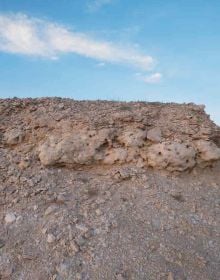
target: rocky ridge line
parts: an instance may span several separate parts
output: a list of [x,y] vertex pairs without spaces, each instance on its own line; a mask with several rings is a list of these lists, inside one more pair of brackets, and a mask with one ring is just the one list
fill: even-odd
[[21,157],[24,164],[39,159],[43,166],[66,166],[71,167],[99,165],[111,166],[116,165],[129,164],[144,168],[152,167],[158,169],[164,169],[170,171],[182,171],[189,170],[197,166],[203,167],[210,166],[220,159],[219,141],[220,137],[219,127],[214,124],[206,114],[203,107],[192,104],[169,104],[134,102],[127,103],[121,102],[93,101],[78,101],[56,98],[44,98],[40,99],[22,99],[0,100],[0,113],[1,117],[0,128],[0,144],[13,150]]

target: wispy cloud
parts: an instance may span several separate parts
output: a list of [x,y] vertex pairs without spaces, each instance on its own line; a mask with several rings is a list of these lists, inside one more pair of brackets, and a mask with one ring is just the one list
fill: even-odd
[[[51,59],[57,59],[62,54],[74,53],[86,57],[94,59],[98,61],[122,64],[126,64],[143,70],[150,70],[154,64],[154,59],[150,56],[143,54],[134,48],[130,48],[119,46],[110,42],[97,40],[83,33],[75,32],[70,30],[65,27],[55,23],[36,18],[32,18],[22,14],[15,14],[11,15],[0,15],[0,51],[15,54],[44,57]],[[156,76],[153,80],[158,79]]]
[[162,74],[160,73],[153,73],[152,75],[146,76],[142,76],[139,78],[145,82],[145,83],[152,84],[156,84],[160,82],[162,78]]
[[113,1],[111,0],[89,0],[87,4],[87,8],[89,12],[95,12],[102,8],[102,7],[111,3]]
[[105,63],[104,62],[100,62],[96,64],[96,66],[101,68],[105,66]]

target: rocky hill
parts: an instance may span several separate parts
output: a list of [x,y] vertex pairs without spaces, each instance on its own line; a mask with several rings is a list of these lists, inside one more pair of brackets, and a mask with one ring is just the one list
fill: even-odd
[[214,124],[206,114],[202,105],[188,104],[170,104],[135,102],[79,101],[58,98],[22,99],[0,99],[0,279],[44,280],[51,279],[95,279],[147,279],[151,280],[166,279],[214,280],[220,279],[219,256],[220,225],[219,221],[220,183],[220,128]]

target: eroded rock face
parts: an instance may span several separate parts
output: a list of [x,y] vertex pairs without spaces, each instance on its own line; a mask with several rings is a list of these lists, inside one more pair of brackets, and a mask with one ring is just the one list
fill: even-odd
[[88,131],[84,130],[80,131],[73,131],[72,134],[63,135],[51,136],[39,147],[39,157],[43,165],[51,165],[62,164],[67,165],[76,164],[89,165],[96,161],[101,161],[104,157],[104,151],[102,146],[104,146],[110,142],[114,135],[114,129],[103,129],[98,131]]
[[128,151],[126,149],[122,148],[114,148],[108,151],[107,151],[103,159],[103,163],[106,164],[110,164],[121,163],[125,163],[127,159],[128,155]]
[[[144,167],[148,166],[159,169],[166,169],[170,171],[184,171],[188,169],[192,169],[197,163],[204,162],[211,162],[220,159],[220,149],[213,143],[209,141],[200,140],[193,143],[181,143],[176,141],[170,142],[164,142],[156,144],[150,144],[144,137],[133,138],[135,133],[126,134],[122,133],[122,136],[116,136],[120,131],[104,129],[99,131],[81,131],[75,134],[51,136],[41,145],[39,147],[39,157],[42,164],[46,166],[59,165],[80,165],[105,164],[109,165],[129,163],[138,164],[142,162]],[[130,139],[126,142],[121,140],[128,139]],[[115,143],[115,139],[119,140],[119,142]]]
[[207,162],[215,161],[220,159],[220,148],[217,147],[214,142],[202,140],[199,140],[195,142],[195,146],[198,152],[198,156],[202,161]]
[[195,149],[188,144],[184,144],[175,142],[171,143],[168,143],[164,142],[166,143],[156,144],[152,145],[148,150],[148,156],[147,154],[148,161],[148,165],[155,167],[159,169],[166,169],[172,171],[183,171],[191,168],[195,166],[196,162],[195,159],[196,153]]
[[143,146],[147,136],[147,131],[145,130],[135,129],[137,130],[129,130],[124,132],[118,137],[119,141],[127,147],[141,147]]
[[193,168],[196,164],[205,163],[209,163],[220,159],[220,150],[213,142],[205,140],[190,141],[184,142],[180,139],[162,142],[162,133],[160,128],[156,127],[150,129],[130,128],[111,128],[91,130],[89,128],[79,129],[75,128],[71,129],[69,125],[68,129],[62,128],[65,134],[50,135],[43,144],[39,146],[39,157],[42,164],[46,166],[57,165],[93,165],[102,164],[109,165],[131,163],[144,167],[151,167],[159,169],[165,169],[171,171],[184,171]]
[[209,118],[204,111],[204,107],[191,104],[182,104],[184,105],[136,102],[131,103],[98,101],[85,101],[81,102],[65,99],[27,99],[22,100],[18,99],[12,101],[0,100],[1,113],[0,134],[0,144],[14,151],[16,160],[22,169],[31,167],[31,157],[35,161],[37,156],[43,166],[67,166],[73,168],[77,165],[83,166],[130,165],[146,168],[150,167],[172,171],[183,171],[198,166],[207,166],[220,159],[220,148],[210,140],[214,139],[217,144],[220,137],[220,129]]

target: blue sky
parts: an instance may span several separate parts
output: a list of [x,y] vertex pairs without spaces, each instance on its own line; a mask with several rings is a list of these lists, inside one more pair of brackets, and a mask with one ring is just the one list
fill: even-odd
[[171,102],[193,102],[206,105],[206,109],[216,123],[220,124],[220,0],[214,0],[125,0],[46,0],[0,0],[0,97],[26,97],[57,96],[83,99],[137,100]]

